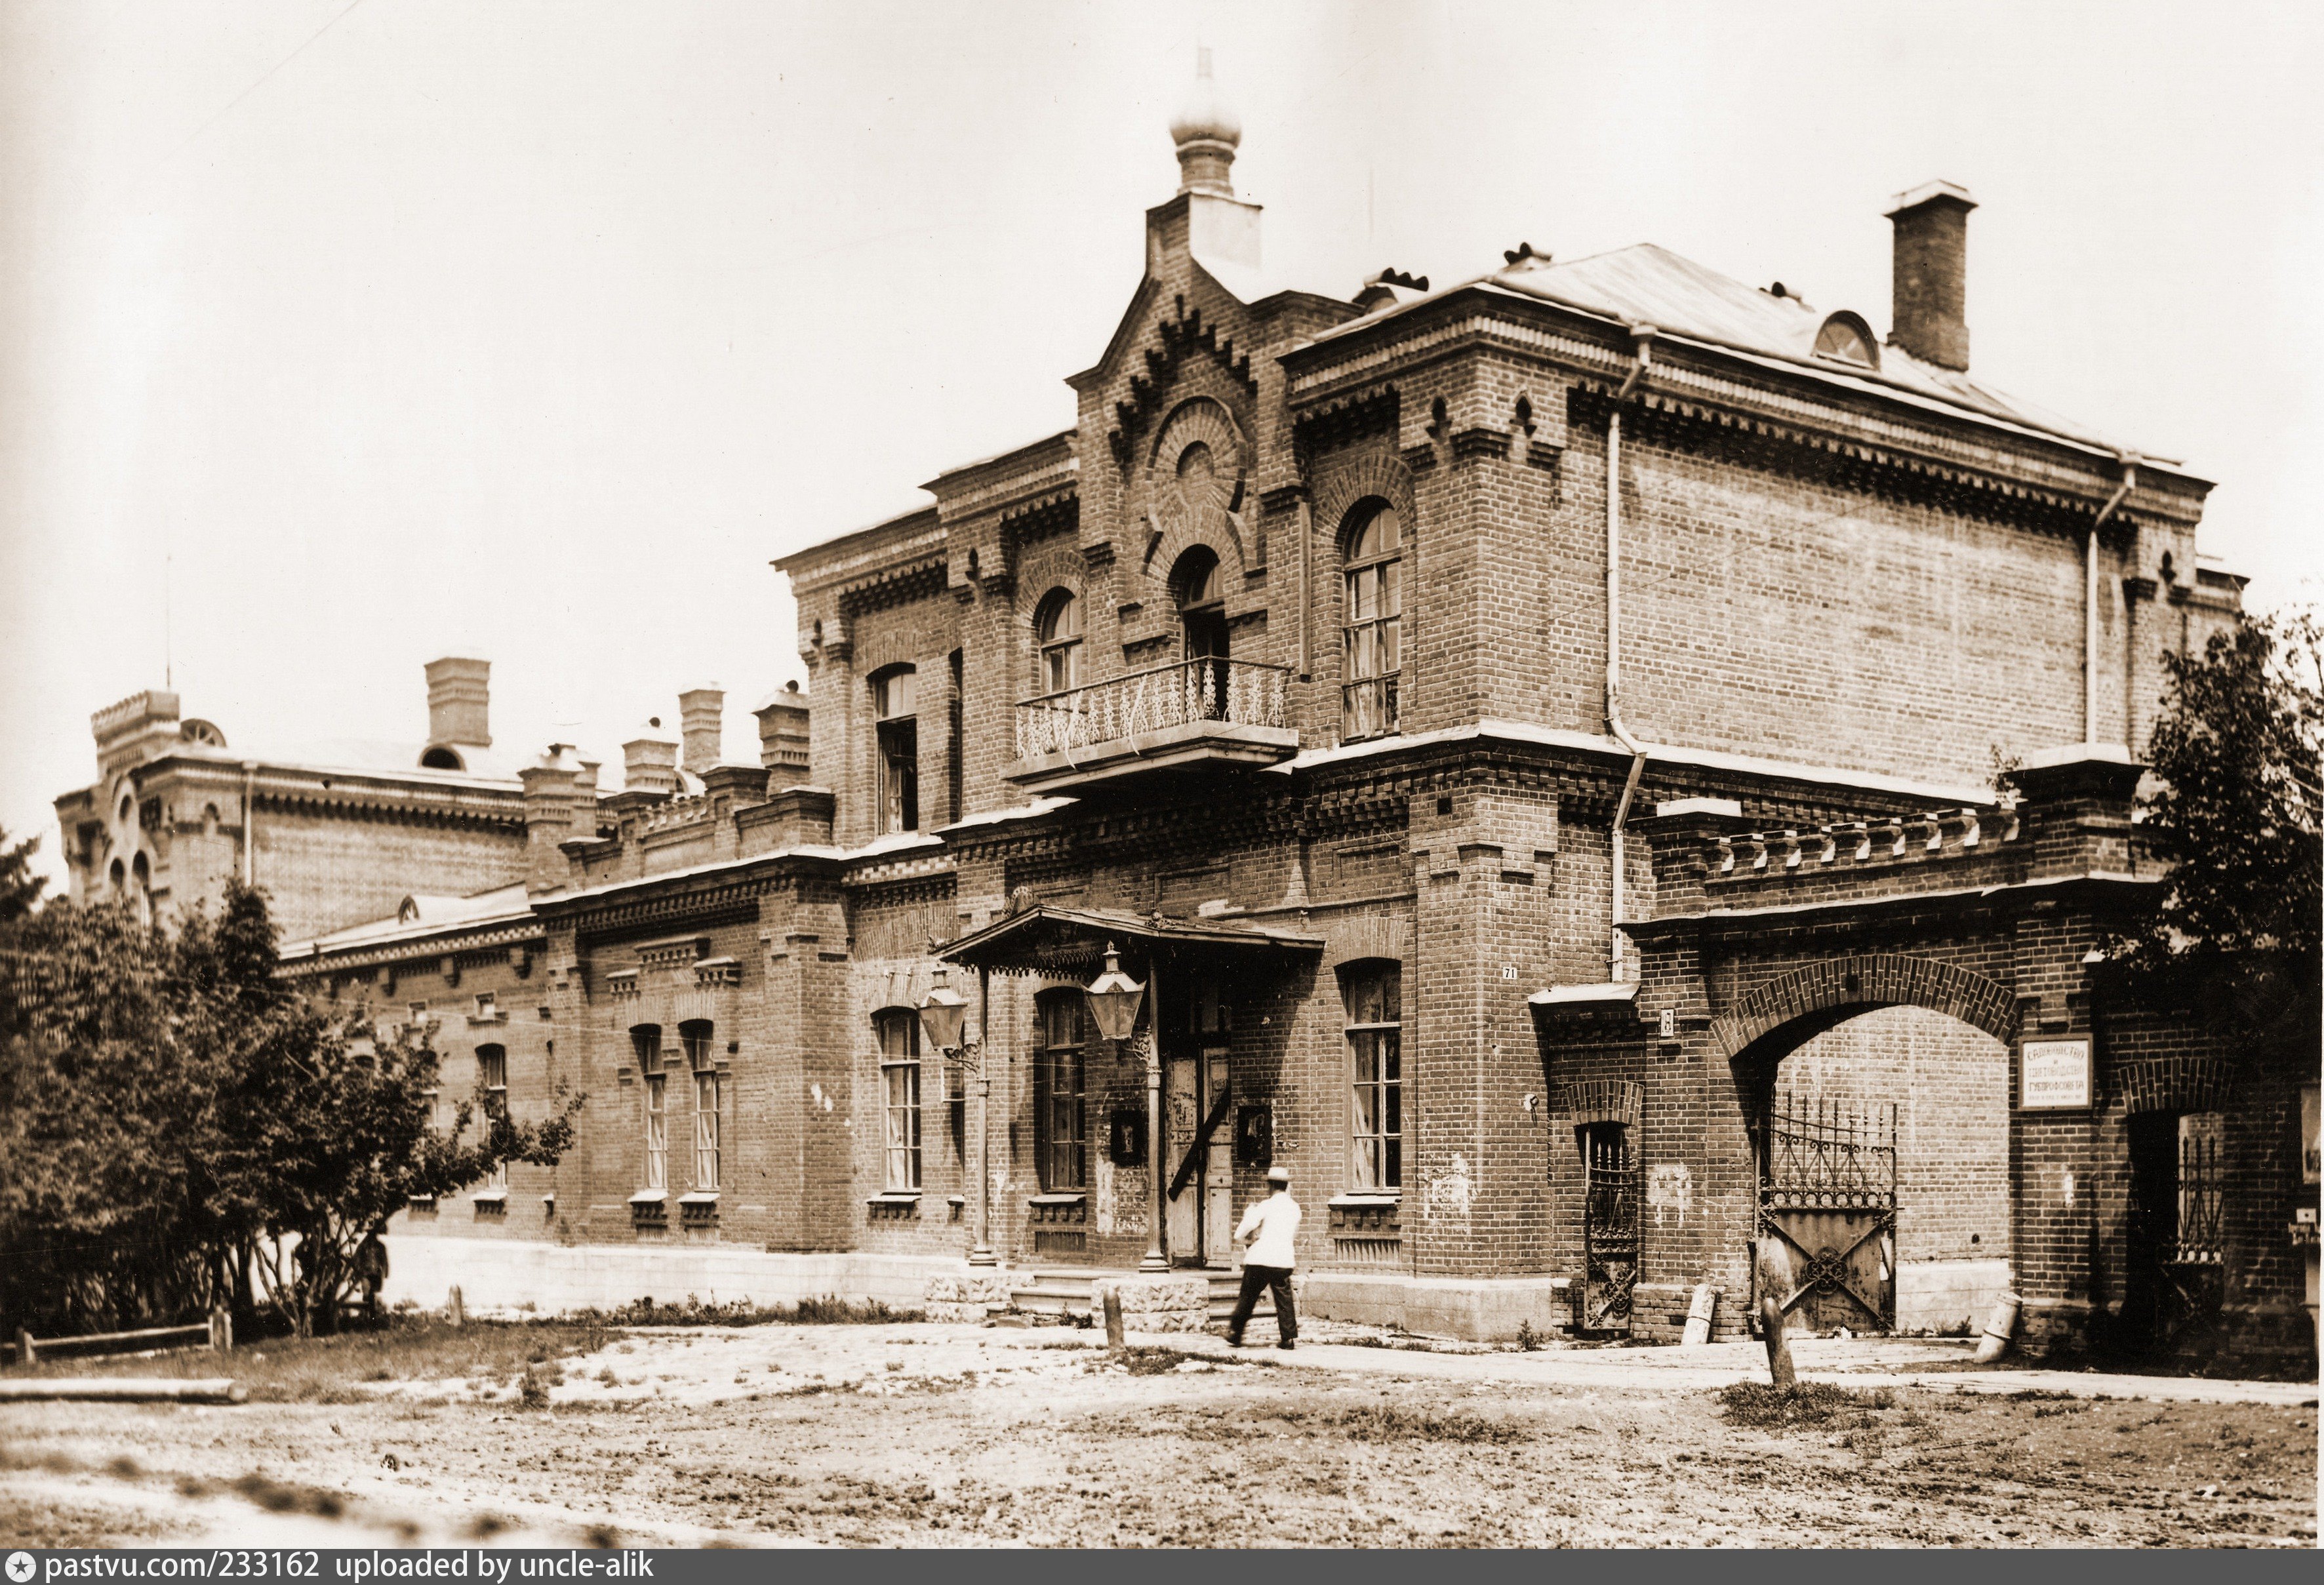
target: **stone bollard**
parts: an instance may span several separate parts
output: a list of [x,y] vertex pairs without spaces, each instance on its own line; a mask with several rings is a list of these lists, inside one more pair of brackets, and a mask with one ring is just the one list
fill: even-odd
[[1973,1356],[1974,1363],[1989,1364],[2002,1357],[2009,1349],[2019,1317],[2023,1299],[2015,1292],[2005,1290],[1998,1295],[1983,1328],[1983,1332]]
[[1700,1283],[1693,1291],[1682,1341],[1683,1346],[1695,1347],[1707,1344],[1711,1340],[1718,1293],[1709,1283]]
[[1123,1314],[1120,1289],[1109,1286],[1102,1294],[1103,1313],[1108,1346],[1111,1350],[1120,1353],[1125,1347]]
[[16,1336],[16,1363],[22,1366],[30,1366],[36,1362],[36,1356],[34,1341],[28,1330],[19,1328]]
[[464,1326],[466,1320],[464,1298],[460,1286],[455,1284],[450,1289],[447,1302],[447,1315],[449,1324],[455,1327]]
[[225,1352],[231,1351],[234,1346],[231,1312],[223,1305],[213,1311],[209,1319],[210,1332],[210,1348],[215,1351]]
[[1778,1390],[1789,1390],[1796,1385],[1796,1376],[1785,1337],[1785,1318],[1780,1304],[1772,1295],[1762,1298],[1761,1313],[1772,1382]]

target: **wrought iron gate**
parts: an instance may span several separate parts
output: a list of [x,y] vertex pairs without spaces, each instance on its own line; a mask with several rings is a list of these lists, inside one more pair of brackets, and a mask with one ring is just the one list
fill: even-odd
[[1620,1124],[1600,1124],[1584,1129],[1585,1203],[1583,1218],[1585,1269],[1580,1330],[1586,1333],[1628,1333],[1630,1329],[1640,1245],[1639,1170],[1628,1143],[1628,1129]]
[[2132,1120],[2132,1199],[2128,1229],[2129,1271],[2124,1318],[2135,1342],[2165,1353],[2216,1324],[2224,1297],[2223,1219],[2225,1195],[2223,1119],[2216,1112],[2135,1117]]
[[1762,1138],[1757,1245],[1754,1267],[1753,1313],[1756,1320],[1761,1297],[1772,1295],[1786,1315],[1797,1317],[1812,1330],[1889,1331],[1895,1322],[1895,1239],[1896,1201],[1896,1108],[1779,1093],[1770,1104]]

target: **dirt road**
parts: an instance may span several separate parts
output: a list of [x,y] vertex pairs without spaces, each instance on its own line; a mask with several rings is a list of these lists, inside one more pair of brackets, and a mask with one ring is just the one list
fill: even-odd
[[530,1387],[503,1362],[435,1379],[416,1361],[363,1380],[309,1370],[293,1400],[231,1408],[74,1405],[0,1406],[0,1538],[23,1543],[318,1540],[310,1544],[420,1541],[973,1544],[2314,1544],[2317,1509],[2314,1400],[2235,1404],[2111,1400],[1912,1386],[1841,1391],[1773,1414],[1693,1383],[1597,1385],[1469,1377],[1375,1350],[1361,1370],[1307,1368],[1308,1356],[1188,1354],[1151,1348],[1112,1358],[1087,1332],[909,1325],[600,1332],[532,1367]]

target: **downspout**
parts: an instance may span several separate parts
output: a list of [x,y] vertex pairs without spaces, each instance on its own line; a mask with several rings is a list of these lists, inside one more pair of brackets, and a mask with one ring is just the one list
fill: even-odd
[[243,847],[242,882],[246,889],[254,887],[254,786],[255,762],[244,761],[243,765],[244,774],[243,804]]
[[1607,439],[1606,546],[1607,659],[1605,678],[1606,724],[1609,733],[1632,757],[1610,827],[1609,937],[1608,957],[1609,982],[1621,982],[1624,978],[1624,917],[1625,826],[1648,755],[1623,723],[1620,705],[1619,632],[1620,580],[1621,410],[1649,372],[1655,327],[1640,325],[1630,327],[1635,346],[1635,363],[1613,400]]
[[2098,532],[2119,507],[2135,484],[2136,454],[2120,452],[2116,457],[2124,472],[2117,489],[2095,517],[2087,532],[2085,558],[2084,689],[2085,746],[2097,744],[2098,630]]

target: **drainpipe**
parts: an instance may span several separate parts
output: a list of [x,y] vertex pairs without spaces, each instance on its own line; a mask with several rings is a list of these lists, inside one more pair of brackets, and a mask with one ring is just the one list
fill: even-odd
[[243,765],[244,778],[243,794],[243,848],[242,881],[245,888],[254,887],[254,786],[255,762],[244,761]]
[[1647,752],[1628,731],[1621,715],[1619,657],[1620,545],[1620,455],[1622,407],[1647,376],[1651,363],[1651,342],[1656,332],[1653,326],[1639,325],[1630,327],[1635,346],[1635,363],[1613,400],[1607,441],[1606,545],[1607,659],[1605,679],[1606,723],[1609,733],[1633,757],[1610,827],[1609,939],[1608,959],[1609,983],[1624,980],[1624,937],[1620,928],[1624,917],[1625,824],[1642,777]]
[[2115,513],[2135,484],[2137,457],[2132,453],[2117,453],[2117,460],[2124,471],[2117,489],[2095,517],[2087,533],[2085,559],[2084,705],[2086,746],[2097,744],[2098,629],[2098,530]]

